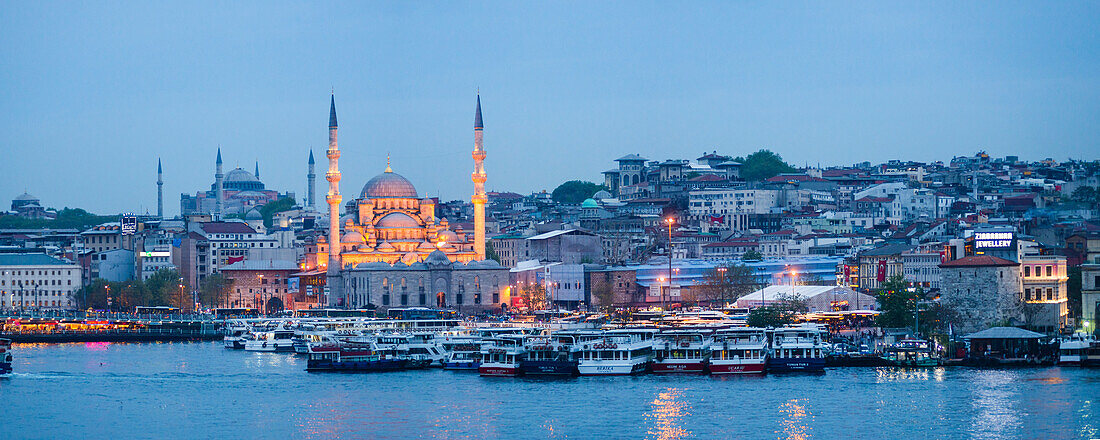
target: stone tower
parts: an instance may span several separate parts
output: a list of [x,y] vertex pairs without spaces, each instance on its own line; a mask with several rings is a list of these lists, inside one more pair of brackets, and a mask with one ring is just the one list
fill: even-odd
[[311,148],[309,155],[308,163],[307,186],[307,206],[314,208],[315,206],[315,180],[316,176],[315,171],[315,162],[313,153]]
[[157,186],[157,216],[163,219],[163,189],[162,168],[161,161],[158,157]]
[[333,94],[330,100],[329,143],[327,154],[329,161],[329,169],[325,176],[329,184],[329,189],[326,199],[329,206],[329,253],[327,267],[328,275],[338,275],[341,268],[340,257],[340,217],[339,210],[342,199],[339,190],[339,183],[341,176],[338,165],[340,154],[337,142],[337,118]]
[[476,254],[476,260],[485,260],[486,256],[485,205],[487,201],[484,185],[487,180],[483,162],[486,156],[483,146],[483,127],[480,97],[478,93],[474,124],[474,148],[472,155],[474,162],[474,170],[471,177],[474,184],[474,193],[472,197],[472,202],[474,206],[474,250]]
[[215,187],[215,191],[216,205],[214,218],[220,220],[223,213],[223,184],[224,177],[222,165],[222,159],[219,146],[218,150],[216,162]]

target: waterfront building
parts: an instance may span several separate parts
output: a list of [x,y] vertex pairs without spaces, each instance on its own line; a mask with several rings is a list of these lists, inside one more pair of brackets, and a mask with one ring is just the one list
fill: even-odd
[[180,269],[181,275],[189,286],[199,286],[202,280],[208,275],[219,272],[221,268],[248,258],[252,249],[276,249],[278,244],[277,240],[259,232],[245,222],[237,221],[191,223],[187,232],[180,241],[179,261],[174,262]]
[[1020,265],[1023,294],[1023,299],[1027,305],[1025,312],[1029,327],[1038,330],[1051,333],[1059,331],[1067,323],[1068,307],[1067,283],[1068,279],[1066,260],[1065,256],[1047,255],[1026,255],[1021,257]]
[[1081,327],[1088,331],[1095,331],[1100,323],[1100,264],[1094,263],[1090,263],[1081,265],[1082,289],[1082,310],[1080,311],[1081,321]]
[[270,313],[284,309],[295,310],[301,307],[293,299],[299,290],[298,279],[292,275],[299,271],[299,266],[292,261],[274,260],[250,260],[236,262],[221,268],[220,271],[231,286],[227,304],[208,304],[207,307],[223,306],[239,308],[252,308]]
[[1,253],[0,258],[0,309],[47,309],[51,310],[68,309],[74,306],[73,293],[81,287],[81,267],[68,261],[49,256],[43,253]]
[[846,286],[771,285],[743,296],[735,302],[735,307],[753,308],[775,303],[788,298],[797,298],[805,301],[810,313],[822,312],[866,310],[876,310],[877,303],[875,297],[858,292]]
[[882,283],[894,276],[904,276],[904,253],[912,250],[916,246],[905,244],[891,244],[859,253],[859,289],[866,291],[874,290],[881,287]]
[[1019,322],[1022,315],[1021,310],[1022,293],[1020,276],[1019,263],[990,255],[972,255],[941,264],[941,302],[958,313],[960,320],[956,332],[969,333],[985,329],[1002,322]]
[[364,308],[376,307],[384,310],[390,307],[419,306],[454,309],[468,313],[500,309],[502,304],[508,304],[509,270],[493,260],[463,262],[450,260],[442,250],[434,250],[424,261],[415,261],[410,264],[399,261],[392,264],[380,261],[361,263],[343,271],[341,278],[343,286],[330,296],[329,305],[335,307]]

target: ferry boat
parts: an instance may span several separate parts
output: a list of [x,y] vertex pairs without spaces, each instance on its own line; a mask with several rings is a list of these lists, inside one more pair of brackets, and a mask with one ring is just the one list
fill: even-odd
[[701,374],[705,372],[707,362],[711,356],[711,352],[709,332],[688,330],[670,330],[656,333],[653,343],[653,360],[651,366],[652,372],[656,374],[680,373],[693,374]]
[[244,349],[245,341],[250,330],[248,326],[244,325],[231,325],[226,327],[224,331],[223,344],[225,349]]
[[575,350],[576,338],[573,334],[567,333],[560,334],[527,336],[524,340],[524,347],[526,351],[526,355],[520,363],[520,367],[524,375],[573,375],[577,369],[577,362]]
[[1088,364],[1093,360],[1089,352],[1092,345],[1097,343],[1097,340],[1091,335],[1079,332],[1070,336],[1060,339],[1058,348],[1059,354],[1057,362],[1058,366],[1083,366]]
[[904,339],[886,349],[886,353],[883,358],[889,365],[904,367],[934,367],[943,365],[943,360],[934,351],[928,341],[913,339]]
[[765,329],[747,327],[745,328],[734,328],[719,330],[715,335],[711,345],[711,354],[708,367],[710,374],[761,374],[765,373],[768,356],[768,341]]
[[451,338],[441,343],[447,352],[447,357],[443,365],[444,370],[478,370],[481,362],[481,338],[471,337],[463,338]]
[[367,340],[341,341],[330,339],[317,345],[310,345],[306,370],[313,372],[329,371],[356,372],[392,371],[404,369],[408,361],[407,356],[403,356],[391,350],[380,349],[375,341]]
[[767,366],[768,372],[823,372],[825,367],[825,360],[826,354],[824,338],[825,331],[819,325],[809,324],[797,326],[790,326],[773,329],[769,329],[770,339],[770,351]]
[[422,353],[412,353],[410,343],[412,339],[410,335],[397,333],[391,333],[374,336],[375,350],[384,355],[399,357],[406,359],[405,367],[411,369],[428,367],[432,360],[427,356]]
[[255,331],[250,333],[244,343],[244,349],[247,351],[270,352],[294,352],[293,342],[294,332],[281,327],[272,331]]
[[0,377],[9,375],[13,373],[12,363],[13,361],[11,351],[11,347],[12,341],[9,339],[4,339],[0,338]]
[[447,358],[447,354],[441,345],[436,341],[436,333],[426,332],[415,332],[407,334],[410,355],[417,356],[427,361],[427,366],[432,367],[442,367]]
[[578,373],[583,376],[606,375],[628,375],[644,373],[647,368],[652,357],[652,334],[656,332],[639,332],[614,330],[605,333],[603,337],[581,343],[578,352]]
[[520,365],[526,354],[523,342],[524,335],[506,334],[498,337],[485,339],[481,349],[481,362],[478,369],[480,376],[516,376],[523,374]]

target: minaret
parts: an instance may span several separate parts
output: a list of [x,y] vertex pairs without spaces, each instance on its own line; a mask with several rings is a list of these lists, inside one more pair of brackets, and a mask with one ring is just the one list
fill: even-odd
[[329,169],[325,176],[329,184],[329,190],[326,198],[329,205],[329,213],[330,221],[328,242],[329,246],[329,253],[327,271],[330,275],[339,274],[341,267],[340,248],[341,244],[340,237],[340,219],[339,210],[342,199],[339,190],[339,183],[341,176],[338,165],[338,159],[340,155],[337,142],[337,119],[333,94],[330,101],[329,146],[327,152],[327,156],[329,160]]
[[220,220],[223,213],[223,180],[224,176],[222,166],[222,159],[219,146],[218,150],[216,162],[215,187],[215,196],[216,200],[215,219]]
[[157,198],[157,216],[163,219],[163,189],[162,168],[161,161],[158,157]]
[[315,206],[315,180],[316,176],[315,171],[315,159],[311,148],[308,162],[307,187],[307,195],[308,199],[307,202],[309,207],[314,208]]
[[255,171],[254,176],[258,179],[260,178],[260,174],[258,166],[258,161],[256,161],[255,166]]
[[471,176],[474,184],[474,193],[472,197],[472,202],[474,206],[474,248],[476,261],[486,259],[485,208],[487,198],[484,187],[486,180],[486,175],[483,162],[486,156],[483,146],[483,127],[480,97],[478,93],[474,124],[474,148],[472,155],[474,162],[474,171]]

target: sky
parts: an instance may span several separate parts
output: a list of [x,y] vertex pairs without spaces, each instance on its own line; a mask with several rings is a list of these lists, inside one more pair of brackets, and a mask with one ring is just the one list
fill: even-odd
[[0,9],[0,196],[3,204],[27,190],[49,207],[81,207],[97,213],[156,212],[156,160],[163,159],[166,215],[179,214],[179,195],[210,188],[219,145],[227,171],[238,166],[251,171],[257,162],[266,187],[304,196],[309,148],[318,160],[318,196],[324,197],[329,93],[334,90],[339,115],[343,199],[354,198],[369,178],[383,171],[388,153],[394,170],[412,181],[421,195],[467,200],[472,191],[472,122],[477,91],[484,107],[487,190],[531,193],[574,179],[602,182],[601,172],[614,167],[616,158],[634,152],[652,160],[694,158],[711,151],[737,156],[768,147],[796,165],[830,166],[895,159],[935,161],[985,150],[995,157],[1098,159],[1100,150],[1100,3],[1094,2],[381,2],[35,2],[3,2]]

